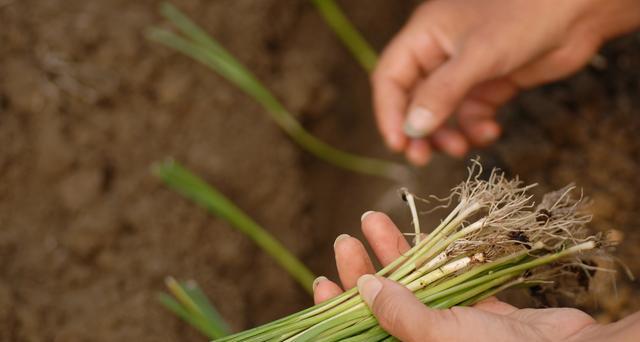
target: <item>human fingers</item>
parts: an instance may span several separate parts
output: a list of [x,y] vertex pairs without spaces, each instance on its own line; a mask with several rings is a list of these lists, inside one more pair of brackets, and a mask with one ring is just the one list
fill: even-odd
[[402,234],[397,227],[385,213],[370,211],[363,214],[361,219],[362,223],[362,231],[377,258],[383,266],[388,265],[410,249],[410,246]]
[[474,86],[487,79],[496,71],[493,65],[492,55],[464,50],[461,54],[450,59],[431,73],[427,78],[416,85],[415,91],[408,108],[408,112],[404,127],[405,134],[414,138],[420,138],[431,134],[444,123],[451,114],[455,111],[467,94]]
[[510,79],[520,87],[527,88],[564,78],[573,74],[582,68],[595,54],[601,44],[597,37],[577,39],[568,39],[569,43],[547,53],[540,58],[518,69],[510,75]]
[[432,150],[430,145],[426,139],[411,139],[409,143],[405,152],[405,156],[410,163],[416,166],[424,166],[431,160],[432,156]]
[[463,132],[470,143],[476,146],[485,146],[495,141],[499,136],[501,132],[500,125],[496,122],[495,115],[496,108],[483,101],[470,98],[464,100],[458,111],[457,115],[458,125]]
[[463,157],[467,152],[469,148],[469,144],[466,138],[459,130],[444,126],[437,129],[433,134],[431,138],[431,141],[434,147],[451,156],[457,158]]
[[313,291],[314,303],[318,304],[341,294],[343,291],[336,283],[323,276],[320,276],[314,280],[313,285]]
[[414,21],[410,21],[406,28],[397,35],[383,52],[371,78],[373,93],[373,104],[378,127],[387,145],[394,151],[402,151],[407,145],[408,141],[403,130],[407,105],[414,85],[419,79],[444,62],[446,57],[443,51],[437,44],[431,35],[425,34],[422,28]]
[[340,279],[344,289],[349,289],[355,286],[358,278],[362,275],[376,272],[363,244],[357,239],[346,234],[342,234],[335,239],[334,248],[336,263]]
[[[417,341],[447,341],[470,340],[484,340],[477,334],[496,326],[486,315],[491,314],[468,308],[455,308],[455,310],[438,310],[430,309],[418,300],[413,293],[404,286],[382,277],[371,275],[365,275],[358,279],[358,290],[363,299],[384,330],[401,340],[410,342]],[[483,328],[480,323],[488,323]]]

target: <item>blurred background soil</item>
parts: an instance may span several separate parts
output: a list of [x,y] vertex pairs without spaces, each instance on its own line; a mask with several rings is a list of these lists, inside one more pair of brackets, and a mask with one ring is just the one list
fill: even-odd
[[[144,39],[144,28],[162,22],[157,13],[158,1],[0,0],[0,341],[146,341],[203,340],[198,334],[163,309],[154,298],[166,275],[197,281],[236,330],[277,318],[312,303],[306,294],[271,260],[228,225],[165,188],[149,171],[152,164],[173,156],[221,190],[292,249],[317,273],[334,277],[332,239],[343,231],[359,237],[359,214],[368,209],[385,210],[406,227],[408,214],[395,193],[399,185],[337,169],[303,153],[269,120],[259,106],[215,74],[187,58]],[[496,146],[479,152],[488,166],[498,166],[528,182],[538,182],[540,193],[575,181],[594,200],[594,230],[613,230],[622,243],[616,255],[636,274],[640,276],[640,216],[639,141],[640,38],[635,34],[609,44],[593,65],[570,80],[526,93],[504,109],[505,135]],[[174,2],[217,38],[268,85],[310,130],[326,141],[352,152],[391,158],[378,138],[371,114],[367,77],[342,47],[308,2],[295,0],[184,0]],[[357,2],[341,2],[357,26],[379,49],[401,26],[416,3],[375,0],[363,7]],[[613,320],[640,308],[640,284],[618,276],[616,292],[598,284],[599,298],[581,305],[604,321]],[[427,168],[418,172],[412,189],[417,193],[442,195],[465,176],[465,162],[439,157]],[[437,222],[438,216],[425,218],[426,222]]]

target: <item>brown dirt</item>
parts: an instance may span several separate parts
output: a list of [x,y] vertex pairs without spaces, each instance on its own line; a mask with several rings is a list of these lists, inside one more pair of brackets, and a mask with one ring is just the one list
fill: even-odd
[[[151,164],[171,155],[215,185],[270,230],[318,273],[333,276],[331,241],[341,231],[357,235],[359,214],[368,209],[388,210],[394,218],[406,222],[406,212],[394,197],[394,184],[337,170],[300,152],[264,114],[258,106],[220,78],[190,60],[143,39],[142,29],[161,21],[155,12],[159,1],[22,0],[0,2],[0,198],[0,341],[45,341],[126,340],[145,341],[202,340],[200,336],[159,306],[154,297],[166,275],[197,280],[236,330],[267,321],[310,304],[309,298],[268,258],[226,224],[164,188],[148,171]],[[525,95],[512,106],[504,119],[511,132],[484,158],[549,189],[574,180],[596,199],[597,225],[602,230],[613,226],[626,236],[620,256],[640,275],[637,246],[638,179],[635,175],[640,155],[634,134],[639,119],[633,110],[638,92],[638,42],[630,39],[609,48],[609,68],[587,71],[567,82]],[[260,76],[317,135],[339,147],[371,155],[388,156],[377,137],[371,120],[367,80],[308,3],[292,0],[200,1],[175,1]],[[379,0],[362,9],[347,3],[347,11],[377,46],[382,46],[408,15],[411,5]],[[420,172],[417,192],[441,194],[464,175],[463,162],[440,157],[432,166]],[[631,300],[603,305],[607,320],[639,308],[640,304]],[[637,298],[638,284],[623,283],[619,292]]]

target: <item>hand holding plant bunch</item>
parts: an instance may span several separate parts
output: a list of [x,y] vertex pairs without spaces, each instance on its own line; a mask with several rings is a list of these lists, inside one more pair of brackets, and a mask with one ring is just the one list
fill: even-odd
[[[372,275],[374,271],[371,260],[361,242],[353,237],[342,235],[336,239],[335,246],[336,263],[342,285],[347,290],[357,285],[358,290],[382,327],[389,333],[403,341],[565,341],[630,340],[640,335],[640,312],[615,324],[605,325],[598,325],[593,318],[579,310],[571,308],[519,309],[494,297],[490,297],[470,307],[455,307],[444,310],[436,310],[430,309],[420,302],[409,290],[390,280]],[[378,260],[384,267],[408,250],[409,246],[404,237],[388,216],[379,212],[366,212],[362,218],[362,230]],[[324,277],[319,277],[314,284],[314,300],[318,304],[342,293],[342,287]]]
[[[417,197],[405,190],[402,195],[411,209],[415,231],[414,245],[410,245],[388,217],[380,213],[370,212],[363,215],[363,231],[384,268],[376,272],[363,244],[348,235],[339,235],[334,245],[340,279],[346,291],[322,276],[314,282],[315,306],[267,324],[216,340],[221,341],[324,341],[394,341],[398,338],[405,341],[454,340],[565,340],[579,335],[614,329],[630,323],[623,321],[600,331],[590,316],[575,309],[521,310],[491,298],[509,287],[551,286],[558,277],[590,277],[593,271],[604,270],[589,260],[595,254],[602,254],[606,245],[599,235],[589,235],[585,227],[591,216],[584,212],[582,198],[573,196],[572,185],[546,195],[536,204],[527,186],[517,179],[507,179],[501,171],[494,170],[488,179],[481,179],[482,169],[476,161],[469,171],[469,178],[455,187],[440,207],[450,207],[450,213],[426,237],[421,232],[416,206]],[[639,320],[633,316],[627,319],[633,322]],[[563,284],[562,289],[571,290],[569,286]],[[633,328],[623,334],[633,333]]]
[[[604,41],[630,31],[640,26],[640,2],[636,0],[573,0],[569,1],[547,0],[435,0],[427,1],[416,10],[410,20],[384,51],[372,76],[375,113],[379,129],[388,146],[394,151],[403,152],[413,164],[424,165],[429,161],[434,147],[452,156],[463,156],[471,145],[482,146],[496,141],[501,130],[495,119],[495,111],[520,90],[563,78],[577,71],[587,63]],[[448,118],[455,118],[455,125],[447,125]]]

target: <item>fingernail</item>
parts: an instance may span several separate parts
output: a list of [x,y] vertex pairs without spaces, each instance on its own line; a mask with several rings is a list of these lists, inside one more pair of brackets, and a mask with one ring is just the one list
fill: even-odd
[[315,291],[320,282],[326,281],[329,279],[324,276],[319,276],[313,281],[312,285],[312,289]]
[[336,246],[339,241],[350,237],[350,235],[346,234],[342,234],[340,235],[335,239],[334,243],[334,247]]
[[430,133],[433,129],[435,124],[435,118],[433,113],[425,108],[421,107],[415,107],[411,109],[407,117],[404,128],[405,134],[413,138],[421,138],[425,136]]
[[364,221],[365,218],[369,215],[373,213],[375,213],[375,211],[368,211],[364,213],[363,213],[361,217],[361,222]]
[[358,279],[357,283],[357,287],[360,294],[369,307],[372,305],[375,299],[381,290],[383,285],[374,275],[369,274],[365,274]]

